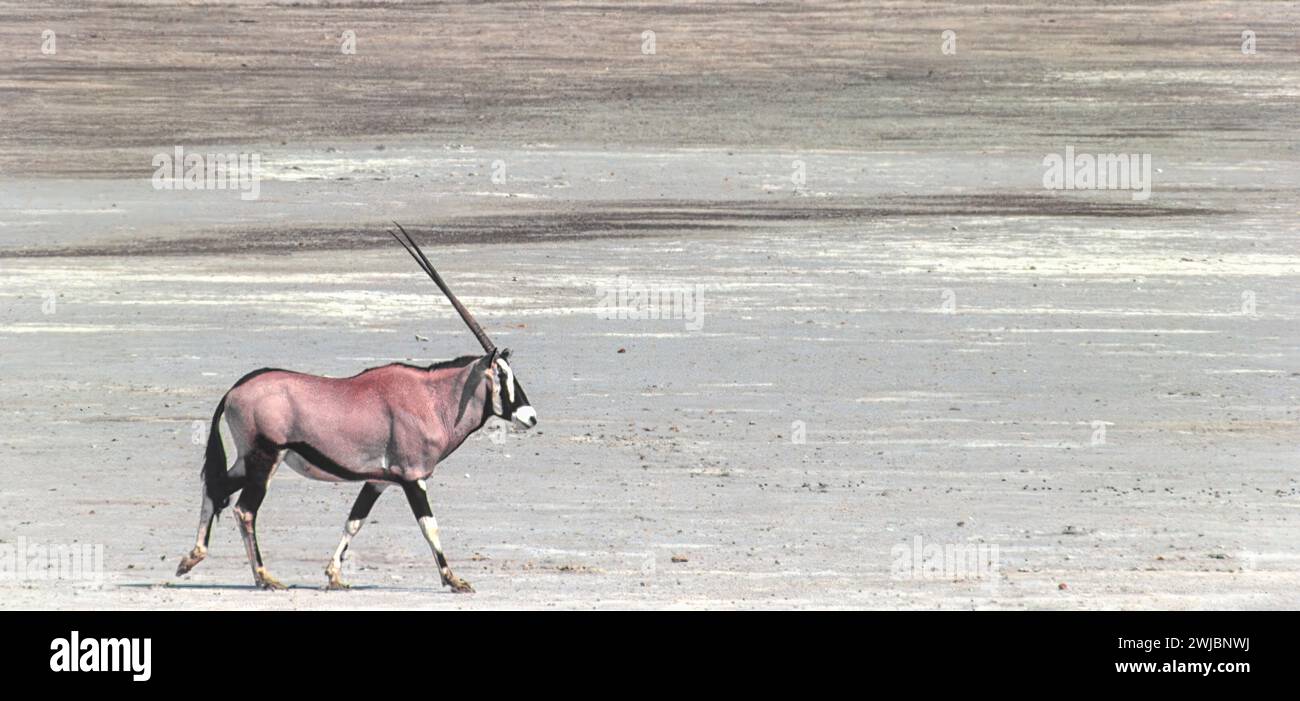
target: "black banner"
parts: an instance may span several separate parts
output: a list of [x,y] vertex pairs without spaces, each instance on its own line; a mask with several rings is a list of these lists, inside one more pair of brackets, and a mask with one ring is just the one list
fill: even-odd
[[755,683],[754,671],[781,676],[782,683],[822,684],[840,678],[857,683],[898,683],[981,688],[1016,680],[1043,679],[1057,685],[1039,691],[1072,689],[1077,685],[1237,688],[1286,678],[1295,658],[1294,631],[1300,617],[1293,613],[1119,613],[1001,612],[706,613],[308,612],[22,612],[2,614],[5,677],[51,688],[121,685],[136,691],[161,692],[202,685],[204,679],[232,679],[242,674],[267,675],[302,689],[378,684],[374,670],[439,670],[461,676],[473,670],[496,690],[546,681],[586,684],[615,673],[648,685],[672,680],[718,681],[747,670],[746,683]]

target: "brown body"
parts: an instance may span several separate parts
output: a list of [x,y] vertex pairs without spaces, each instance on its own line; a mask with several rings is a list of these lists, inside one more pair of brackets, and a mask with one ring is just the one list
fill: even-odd
[[[276,370],[262,373],[233,389],[228,395],[225,416],[241,455],[262,442],[286,450],[285,464],[309,477],[330,481],[377,481],[395,483],[427,479],[439,462],[455,450],[490,417],[490,386],[483,363],[456,361],[429,369],[397,364],[371,369],[350,378],[333,378]],[[465,397],[464,403],[435,401],[439,397]]]

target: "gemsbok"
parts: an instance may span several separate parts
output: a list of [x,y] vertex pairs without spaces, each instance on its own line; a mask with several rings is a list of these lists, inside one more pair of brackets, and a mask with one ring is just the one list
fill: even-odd
[[[241,492],[233,509],[257,587],[280,590],[286,587],[267,572],[256,539],[256,517],[272,475],[282,461],[299,473],[314,480],[364,482],[347,520],[342,538],[325,570],[330,589],[347,588],[341,578],[341,563],[352,538],[356,536],[381,492],[392,483],[400,485],[432,550],[442,582],[456,592],[473,592],[470,584],[453,574],[443,553],[425,482],[436,467],[494,415],[525,429],[535,426],[538,419],[509,363],[510,349],[498,349],[437,273],[414,240],[399,224],[405,240],[390,231],[445,295],[481,344],[486,355],[466,356],[424,367],[395,363],[366,370],[350,378],[332,378],[275,369],[260,369],[241,378],[218,403],[211,425],[202,472],[202,504],[195,547],[181,560],[176,575],[184,575],[206,557],[212,523],[235,492]],[[223,415],[239,455],[229,470],[219,428]]]

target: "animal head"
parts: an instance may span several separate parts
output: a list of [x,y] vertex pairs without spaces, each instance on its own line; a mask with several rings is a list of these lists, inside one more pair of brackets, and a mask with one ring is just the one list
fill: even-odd
[[536,412],[531,405],[509,362],[510,349],[502,349],[488,356],[488,366],[485,370],[485,374],[489,379],[493,414],[514,423],[518,428],[529,429],[536,425],[538,421]]
[[445,295],[487,353],[484,357],[485,365],[483,371],[490,384],[489,390],[493,414],[514,423],[518,427],[527,429],[537,425],[537,416],[521,386],[515,377],[509,362],[510,349],[498,349],[466,308],[454,295],[411,236],[400,225],[395,223],[405,238],[400,237],[395,233],[389,232],[407,251]]

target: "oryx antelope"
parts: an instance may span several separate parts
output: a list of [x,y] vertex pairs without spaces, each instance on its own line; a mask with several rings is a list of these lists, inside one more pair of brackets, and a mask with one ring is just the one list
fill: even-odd
[[[442,551],[436,521],[430,508],[425,481],[436,467],[494,415],[527,429],[537,424],[537,416],[511,369],[508,349],[497,349],[477,322],[453,294],[408,233],[399,226],[406,241],[393,234],[450,301],[485,350],[485,356],[466,356],[424,367],[396,364],[368,369],[350,378],[332,378],[274,369],[261,369],[242,377],[219,402],[212,421],[202,473],[202,504],[195,547],[180,562],[176,575],[185,574],[206,557],[212,522],[235,492],[241,492],[234,511],[257,586],[269,589],[285,588],[266,570],[256,541],[256,516],[271,478],[281,461],[306,477],[327,481],[365,482],[348,516],[342,537],[325,571],[331,588],[343,588],[340,564],[352,538],[357,534],[382,491],[391,484],[400,485],[433,552],[442,582],[457,592],[472,592],[469,583],[453,574]],[[229,470],[219,428],[223,415],[239,455]]]

